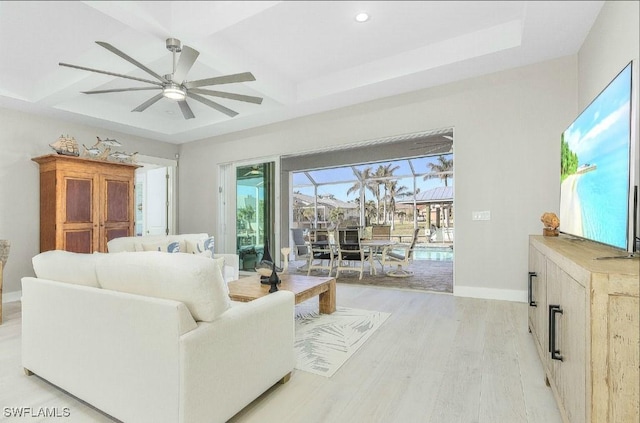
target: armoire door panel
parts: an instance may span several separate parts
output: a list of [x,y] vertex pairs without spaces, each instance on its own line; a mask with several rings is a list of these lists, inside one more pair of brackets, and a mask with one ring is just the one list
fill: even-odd
[[130,181],[112,180],[108,179],[105,181],[106,195],[106,215],[105,222],[127,222],[131,220],[131,200],[129,197],[129,193],[131,185]]
[[115,238],[124,237],[129,236],[130,232],[128,225],[127,227],[123,228],[111,228],[106,230],[106,240],[107,242]]
[[79,253],[93,253],[93,230],[79,230],[77,231],[64,231],[64,250]]
[[65,207],[65,216],[64,221],[68,223],[85,222],[93,222],[93,216],[92,206],[93,196],[93,179],[84,179],[72,177],[64,179],[65,183],[66,196]]

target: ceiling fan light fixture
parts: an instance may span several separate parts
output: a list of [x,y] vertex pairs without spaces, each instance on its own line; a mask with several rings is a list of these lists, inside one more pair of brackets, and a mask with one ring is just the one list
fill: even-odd
[[178,101],[184,100],[186,97],[186,90],[180,86],[174,83],[167,85],[163,88],[163,96],[170,99]]

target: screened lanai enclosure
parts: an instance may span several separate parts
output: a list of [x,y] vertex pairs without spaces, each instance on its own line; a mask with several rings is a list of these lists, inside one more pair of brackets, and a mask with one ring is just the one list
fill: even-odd
[[420,229],[419,238],[422,242],[453,242],[454,215],[453,200],[453,153],[447,153],[421,157],[300,171],[292,174],[291,200],[292,212],[291,228],[318,229],[340,227],[362,227],[362,237],[371,237],[372,227],[387,226],[391,236],[401,242],[409,239],[416,229]]
[[[296,246],[295,237],[304,245],[313,249],[315,244],[322,245],[322,234],[332,234],[342,248],[347,248],[352,241],[347,239],[348,234],[360,236],[362,245],[374,242],[390,242],[394,253],[400,254],[405,252],[403,245],[411,245],[417,230],[417,236],[408,270],[411,276],[397,277],[396,269],[382,266],[384,253],[374,247],[367,250],[370,258],[364,264],[364,277],[360,278],[358,270],[338,279],[343,282],[452,293],[453,287],[454,236],[455,234],[453,129],[448,129],[386,138],[352,146],[281,158],[281,210],[289,210],[289,216],[281,216],[281,245]],[[303,271],[316,259],[315,250],[313,256],[294,257],[297,272]],[[346,265],[358,267],[357,262]]]

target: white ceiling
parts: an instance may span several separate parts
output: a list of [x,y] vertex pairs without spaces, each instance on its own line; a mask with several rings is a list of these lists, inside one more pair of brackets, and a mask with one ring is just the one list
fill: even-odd
[[[64,1],[1,1],[0,6],[0,38],[4,44],[0,64],[0,106],[26,111],[178,144],[328,110],[576,53],[601,9],[604,1],[208,1]],[[149,79],[154,78],[94,42],[106,41],[161,75],[172,72],[172,58],[164,43],[170,36],[201,52],[187,79],[191,80],[251,71],[257,81],[203,88],[264,97],[262,105],[215,98],[211,98],[240,114],[232,118],[192,100],[188,101],[196,117],[185,121],[176,102],[163,98],[143,112],[130,111],[157,93],[145,91],[87,95],[79,91],[145,86],[136,81],[58,66],[59,61]],[[362,10],[372,16],[367,23],[357,23],[353,17]]]

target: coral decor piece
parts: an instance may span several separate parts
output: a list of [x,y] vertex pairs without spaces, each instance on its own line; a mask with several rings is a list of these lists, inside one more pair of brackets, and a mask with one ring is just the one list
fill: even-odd
[[0,262],[2,262],[3,267],[3,269],[6,264],[9,255],[10,249],[10,241],[0,239]]
[[2,316],[2,280],[3,282],[2,274],[8,258],[10,249],[10,241],[0,239],[0,262],[3,266],[0,266],[0,325],[3,321]]
[[543,236],[558,236],[559,232],[560,221],[556,214],[551,212],[547,212],[542,215],[540,219],[544,226],[543,229]]

